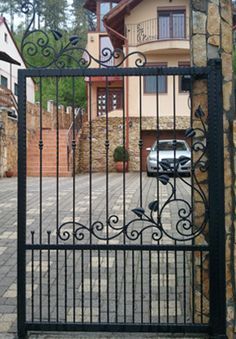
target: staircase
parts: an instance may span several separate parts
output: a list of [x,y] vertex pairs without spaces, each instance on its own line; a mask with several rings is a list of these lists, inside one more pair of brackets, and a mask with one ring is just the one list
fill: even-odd
[[[42,156],[42,176],[49,177],[53,177],[57,175],[57,130],[43,129],[42,134],[43,145]],[[40,176],[40,154],[39,145],[40,135],[39,130],[34,136],[30,137],[28,141],[27,154],[27,176]],[[68,159],[67,148],[67,140],[68,130],[59,129],[59,149],[58,153],[59,157],[59,166],[58,168],[60,177],[67,177],[71,176],[71,172],[68,168],[68,164],[67,159]]]

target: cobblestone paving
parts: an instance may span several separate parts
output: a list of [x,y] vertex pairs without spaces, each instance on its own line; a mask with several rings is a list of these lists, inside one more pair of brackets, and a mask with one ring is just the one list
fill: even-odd
[[[55,251],[44,251],[40,254],[35,251],[33,261],[31,251],[27,257],[27,290],[26,294],[28,310],[27,317],[31,317],[32,294],[34,298],[35,318],[47,319],[50,313],[51,319],[55,319],[58,302],[55,291],[58,282],[56,278],[56,266],[60,276],[59,287],[60,292],[59,312],[62,321],[66,316],[66,321],[83,320],[105,321],[107,316],[107,301],[109,297],[110,321],[122,321],[125,302],[126,320],[132,322],[133,315],[132,311],[134,296],[136,300],[134,304],[136,321],[140,322],[142,315],[144,320],[162,318],[166,321],[166,282],[169,293],[168,298],[169,307],[168,312],[169,322],[177,311],[180,321],[183,317],[183,296],[179,293],[178,300],[173,297],[172,288],[183,283],[181,274],[176,281],[173,270],[174,254],[169,252],[168,261],[168,281],[166,277],[166,254],[162,253],[157,259],[156,253],[152,258],[151,270],[156,273],[155,269],[158,260],[160,264],[160,277],[157,281],[157,274],[150,276],[150,254],[144,252],[140,264],[140,253],[131,253],[124,259],[123,252],[110,251],[108,260],[106,251],[85,252],[83,258],[70,251],[57,260]],[[75,221],[83,225],[88,224],[89,219],[103,221],[107,211],[108,215],[117,215],[121,224],[125,220],[131,220],[134,216],[131,210],[142,205],[144,209],[148,209],[148,204],[157,197],[157,184],[154,178],[143,177],[142,200],[140,197],[139,174],[126,174],[125,198],[125,212],[124,214],[123,177],[117,174],[109,174],[109,190],[108,203],[105,198],[106,192],[106,177],[101,174],[93,174],[92,187],[89,187],[88,175],[82,175],[76,178],[75,185]],[[1,263],[0,272],[1,276],[0,289],[0,338],[13,338],[16,331],[16,275],[17,203],[16,194],[17,184],[16,179],[6,179],[0,180],[0,255]],[[43,178],[42,220],[42,243],[56,243],[56,178]],[[40,238],[39,178],[27,178],[27,243],[38,242]],[[70,222],[72,217],[73,209],[73,183],[71,178],[60,178],[59,186],[58,225],[65,224],[62,228],[61,237],[69,237],[72,231]],[[62,335],[63,338],[109,338],[118,337],[152,338],[157,336],[152,334],[133,335],[103,334],[75,334]],[[158,306],[154,294],[146,300],[138,289],[129,292],[129,285],[131,281],[134,286],[143,284],[143,292],[160,285],[159,299],[161,299],[159,314],[155,313]],[[117,231],[112,228],[108,231],[98,228],[99,237],[113,237],[108,244],[116,244],[123,243],[123,234],[117,237]],[[173,226],[172,207],[166,209],[164,216],[166,230],[173,234]],[[188,187],[177,182],[179,193],[186,201],[190,194]],[[169,193],[165,185],[160,185],[159,190],[160,203],[167,200]],[[83,282],[73,280],[73,262],[78,267],[77,274],[84,274]],[[60,338],[59,334],[32,335],[31,338]],[[143,243],[150,243],[152,233],[148,232],[142,239]],[[68,286],[66,296],[63,290],[65,278],[65,261],[67,266],[66,277]],[[118,276],[123,276],[124,260],[126,260],[126,283]],[[171,239],[163,237],[160,244],[174,244]],[[50,305],[48,305],[48,274],[50,270]],[[76,287],[76,307],[72,308],[74,287]],[[95,244],[106,244],[105,240],[94,239],[90,241]],[[38,314],[37,307],[40,303],[40,293],[41,293],[42,314]],[[41,292],[39,286],[39,274],[43,280]],[[91,238],[88,233],[83,240],[84,244]],[[126,287],[127,299],[122,299]],[[93,313],[90,313],[91,293]],[[66,312],[62,301],[66,297]],[[186,272],[186,281],[188,285],[188,272]],[[66,239],[73,243],[73,238]],[[91,267],[93,267],[93,272],[91,277]],[[39,254],[42,259],[40,265]],[[90,214],[89,206],[92,206]],[[109,286],[109,294],[106,293]],[[92,193],[90,198],[90,188]],[[178,264],[182,264],[181,259]],[[81,302],[83,307],[81,312]],[[150,302],[152,311],[150,312]]]

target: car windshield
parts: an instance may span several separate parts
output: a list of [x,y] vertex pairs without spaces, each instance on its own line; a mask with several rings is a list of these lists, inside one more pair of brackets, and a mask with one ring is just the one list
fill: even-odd
[[[159,141],[159,151],[173,151],[174,149],[173,145],[173,141]],[[186,144],[183,142],[177,141],[176,144],[176,151],[186,151],[187,149]],[[157,149],[157,145],[156,143],[152,149],[154,151],[158,150]]]

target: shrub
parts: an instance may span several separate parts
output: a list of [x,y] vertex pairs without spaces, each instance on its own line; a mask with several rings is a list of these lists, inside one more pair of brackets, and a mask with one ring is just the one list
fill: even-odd
[[117,146],[114,151],[113,156],[113,158],[115,162],[124,161],[128,161],[129,159],[129,154],[127,150],[122,146]]

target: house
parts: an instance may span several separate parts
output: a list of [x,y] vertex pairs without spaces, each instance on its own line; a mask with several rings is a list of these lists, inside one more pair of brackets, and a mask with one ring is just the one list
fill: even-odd
[[[13,94],[13,100],[16,99],[14,104],[16,110],[17,108],[18,86],[18,70],[26,67],[26,66],[12,34],[10,30],[4,17],[0,17],[0,51],[4,52],[13,59],[19,63],[18,65],[10,63],[6,61],[0,60],[0,85],[3,91],[5,88]],[[27,82],[27,101],[34,104],[35,98],[35,85],[32,79],[28,77]]]
[[[96,31],[89,31],[86,49],[97,59],[105,60],[102,51],[105,47],[113,50],[117,48],[122,49],[125,55],[137,51],[143,53],[148,61],[146,66],[175,67],[181,67],[190,66],[189,16],[189,0],[172,1],[158,0],[130,0],[102,1],[88,0],[84,3],[86,9],[96,14],[97,22]],[[106,93],[106,79],[101,77],[91,78],[91,92],[88,90],[88,103],[91,99],[91,114],[93,121],[105,116],[106,112],[105,99],[108,92],[108,119],[122,117],[123,103],[125,103],[126,125],[126,145],[137,158],[138,151],[132,150],[131,129],[135,130],[140,112],[140,100],[137,100],[137,93],[140,93],[142,105],[142,117],[143,123],[142,130],[143,152],[143,159],[146,159],[146,148],[151,146],[156,138],[156,76],[147,76],[142,78],[141,89],[138,77],[130,77],[123,82],[122,77],[109,77],[109,89]],[[173,138],[171,131],[173,127],[173,117],[175,114],[176,138],[183,138],[185,129],[189,127],[190,115],[188,102],[190,93],[181,91],[181,79],[172,77],[160,76],[158,80],[159,120],[159,137],[164,139]],[[126,67],[135,67],[134,58],[130,57],[122,66]],[[90,67],[100,67],[96,63],[92,62]],[[114,61],[109,61],[110,67]],[[172,103],[175,96],[175,104]],[[89,98],[90,93],[93,98]],[[125,97],[123,101],[123,92]]]
[[[4,17],[0,17],[0,177],[5,176],[7,172],[17,176],[17,127],[18,105],[18,70],[26,67],[26,66],[19,50],[15,42],[11,32]],[[32,79],[28,77],[26,85],[28,103],[33,106],[35,95],[35,85]]]

